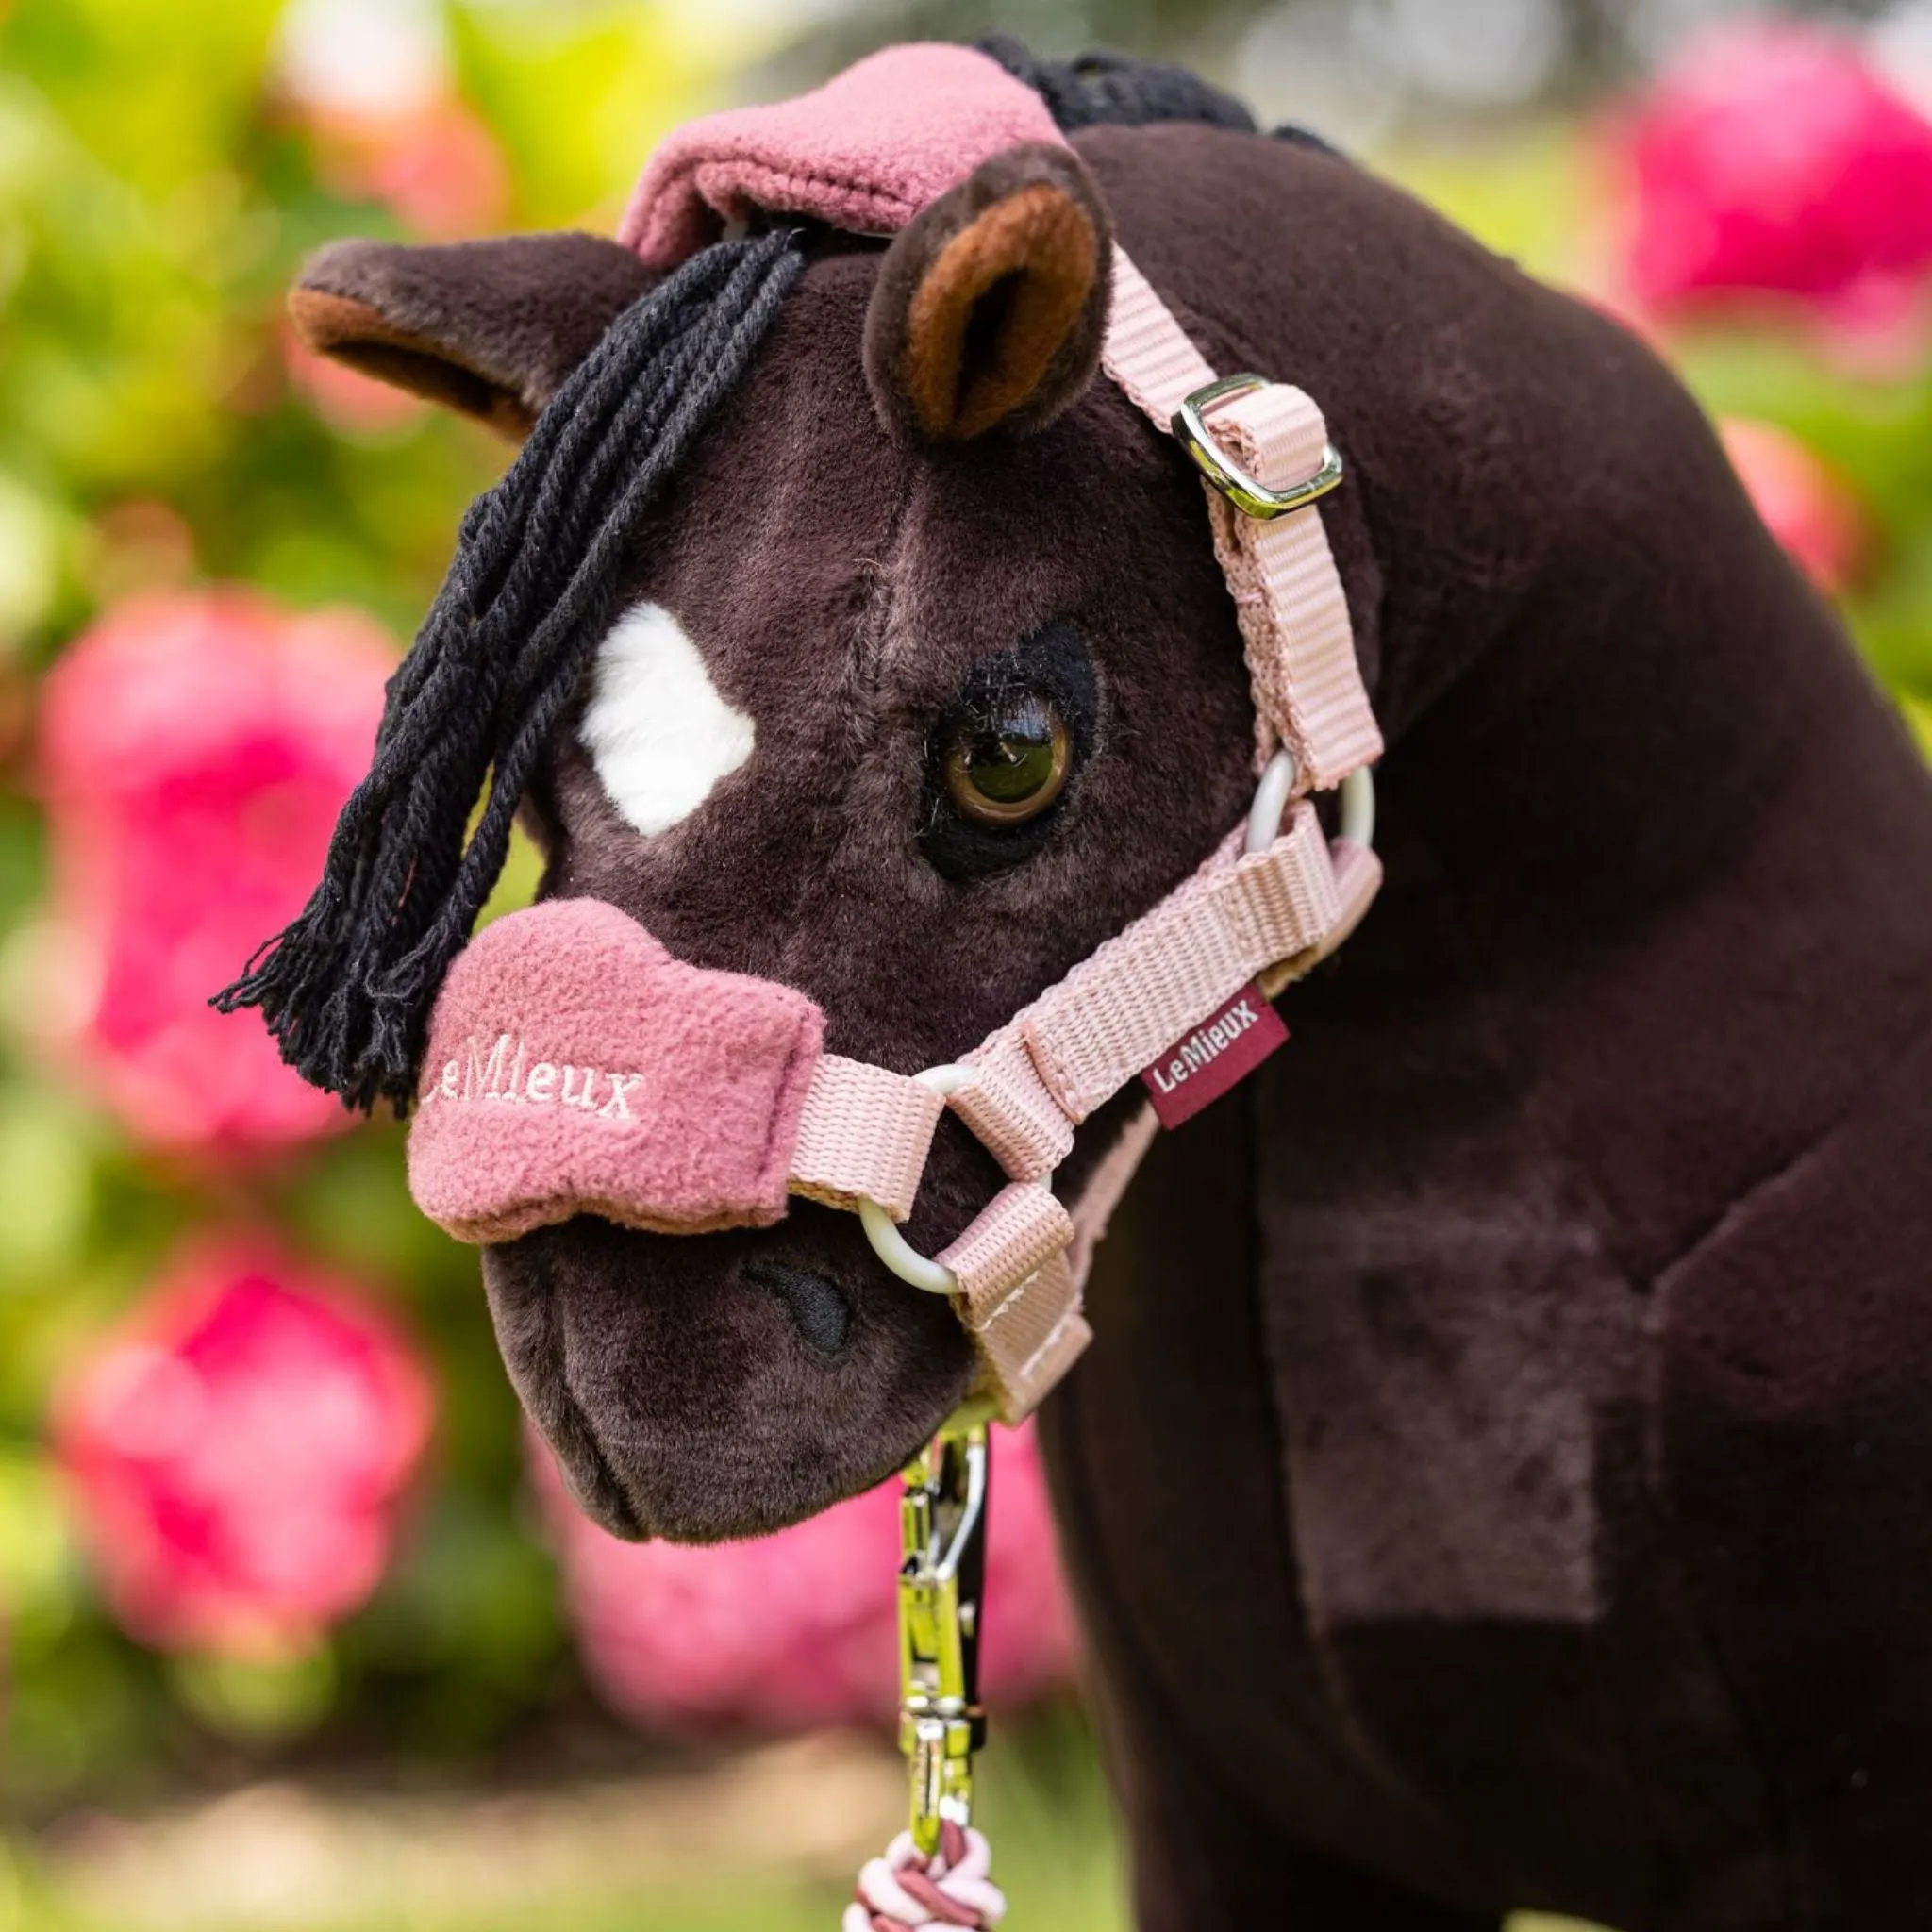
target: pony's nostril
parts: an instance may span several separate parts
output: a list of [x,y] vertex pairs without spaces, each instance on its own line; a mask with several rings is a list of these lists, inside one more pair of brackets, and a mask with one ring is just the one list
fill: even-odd
[[756,1260],[745,1265],[745,1278],[777,1296],[787,1307],[805,1340],[819,1352],[831,1357],[844,1348],[850,1328],[851,1307],[841,1288],[824,1275],[778,1261]]

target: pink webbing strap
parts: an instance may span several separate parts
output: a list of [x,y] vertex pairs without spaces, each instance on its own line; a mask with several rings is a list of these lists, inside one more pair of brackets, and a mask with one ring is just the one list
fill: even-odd
[[1331,955],[1354,933],[1379,891],[1383,877],[1382,862],[1374,850],[1339,838],[1329,846],[1339,907],[1337,921],[1315,945],[1269,968],[1257,976],[1264,995],[1271,1000]]
[[1016,1022],[1050,1091],[1073,1119],[1080,1121],[1264,969],[1314,946],[1340,920],[1341,906],[1326,841],[1311,804],[1295,805],[1290,828],[1266,852],[1228,862],[1226,849],[1161,904],[1100,949],[1040,999]]
[[[1262,522],[1244,515],[1206,482],[1216,545],[1242,629],[1257,712],[1258,751],[1263,763],[1279,737],[1295,752],[1306,783],[1326,790],[1380,755],[1383,743],[1359,673],[1344,594],[1318,508]],[[1107,372],[1164,433],[1188,397],[1215,380],[1215,373],[1130,258],[1116,248],[1111,311],[1103,357]],[[1310,398],[1289,383],[1272,382],[1218,407],[1209,426],[1225,454],[1260,483],[1278,491],[1309,479],[1321,468],[1327,437],[1322,413]]]
[[1013,1420],[1029,1412],[1091,1340],[1067,1253],[1075,1230],[1065,1208],[1042,1185],[1015,1183],[1005,1189],[965,1232],[938,1257],[958,1279],[958,1312],[977,1349],[985,1390],[996,1399],[1003,1419]]
[[1114,1212],[1160,1131],[1159,1123],[1151,1106],[1143,1103],[1096,1166],[1071,1209],[1074,1234],[1067,1255],[1076,1288],[1083,1289],[1095,1252],[1107,1233]]
[[1075,1122],[1043,1084],[1032,1055],[1017,1026],[1008,1025],[965,1058],[973,1074],[969,1083],[955,1093],[950,1104],[1015,1180],[1038,1180],[1052,1173],[1073,1149]]
[[[1280,981],[1310,967],[1361,914],[1380,874],[1373,854],[1325,839],[1311,802],[1293,804],[1285,830],[1264,853],[1243,857],[1239,831],[1184,885],[1099,950],[967,1058],[970,1076],[950,1103],[1004,1165],[1013,1181],[937,1260],[956,1276],[961,1318],[975,1340],[987,1387],[1008,1421],[1027,1414],[1091,1339],[1078,1307],[1089,1241],[1077,1272],[1069,1254],[1075,1224],[1042,1181],[1071,1148],[1075,1126],[1207,1015],[1257,976]],[[938,1088],[882,1069],[824,1055],[806,1093],[790,1189],[841,1208],[873,1199],[896,1222],[909,1215],[941,1107]],[[1143,1131],[1106,1191],[1117,1196],[1147,1141]]]
[[961,1307],[961,1320],[974,1341],[981,1371],[978,1387],[993,1399],[999,1418],[1009,1424],[1024,1420],[1054,1389],[1093,1339],[1082,1310],[1081,1283],[1074,1277],[1067,1251],[1062,1249],[983,1316]]
[[[1287,829],[1265,853],[1242,857],[1238,832],[1182,887],[1102,947],[966,1058],[973,1076],[950,1103],[1017,1182],[1041,1180],[1071,1151],[1074,1126],[1249,980],[1290,961],[1314,962],[1350,914],[1358,917],[1377,874],[1373,856],[1341,844],[1336,851],[1355,855],[1345,896],[1312,805],[1294,805]],[[807,1094],[791,1173],[791,1190],[841,1207],[872,1198],[896,1222],[909,1214],[940,1112],[946,1104],[933,1087],[880,1068],[826,1055],[819,1060]]]
[[969,1309],[982,1315],[1072,1241],[1074,1230],[1068,1212],[1049,1190],[1036,1183],[1009,1183],[966,1231],[937,1257],[956,1274],[959,1292]]
[[860,1199],[874,1200],[897,1223],[909,1216],[944,1099],[934,1088],[879,1067],[826,1054],[818,1060],[807,1091],[791,1165],[789,1191],[833,1207],[853,1209]]

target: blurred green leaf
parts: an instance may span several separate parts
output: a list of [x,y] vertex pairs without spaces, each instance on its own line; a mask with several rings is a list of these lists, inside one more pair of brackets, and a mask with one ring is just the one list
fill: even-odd
[[278,1743],[313,1729],[326,1716],[336,1692],[337,1678],[330,1649],[324,1644],[304,1655],[283,1660],[254,1662],[226,1657],[185,1656],[171,1661],[168,1677],[187,1710],[224,1737],[253,1744]]

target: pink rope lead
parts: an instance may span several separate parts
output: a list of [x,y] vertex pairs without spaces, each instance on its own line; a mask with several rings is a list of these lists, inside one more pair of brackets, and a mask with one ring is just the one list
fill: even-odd
[[854,1903],[845,1909],[841,1932],[912,1932],[912,1928],[930,1925],[985,1928],[998,1926],[1008,1907],[1003,1893],[990,1881],[991,1851],[983,1834],[948,1820],[941,1827],[940,1849],[929,1857],[919,1853],[909,1833],[901,1833],[882,1858],[871,1860],[860,1873]]

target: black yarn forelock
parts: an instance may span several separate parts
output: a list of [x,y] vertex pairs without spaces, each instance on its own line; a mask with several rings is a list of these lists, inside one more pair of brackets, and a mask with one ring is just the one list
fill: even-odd
[[321,880],[305,909],[214,1002],[224,1012],[258,1007],[288,1062],[312,1083],[366,1110],[384,1098],[408,1110],[435,995],[502,871],[517,808],[547,737],[572,696],[591,650],[608,625],[628,534],[745,369],[803,262],[794,233],[776,231],[708,248],[624,312],[546,407],[508,473],[465,513],[452,567],[410,651],[390,681],[371,770],[340,814]]

